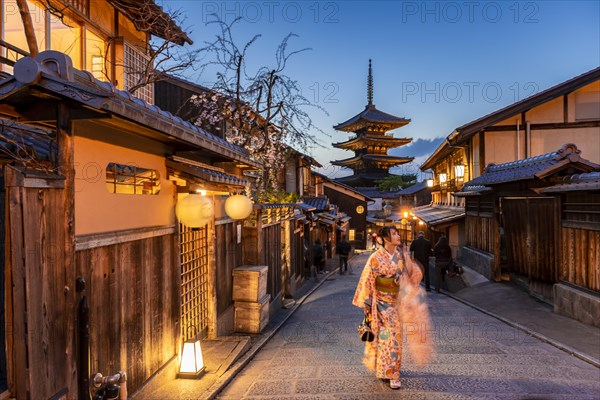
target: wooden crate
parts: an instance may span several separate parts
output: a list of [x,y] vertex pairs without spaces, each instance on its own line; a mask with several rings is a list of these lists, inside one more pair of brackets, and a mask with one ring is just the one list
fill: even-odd
[[264,327],[269,323],[269,307],[270,295],[266,294],[261,298],[259,302],[248,302],[236,301],[234,304],[234,323],[236,332],[249,333],[260,333]]
[[233,269],[233,288],[232,295],[233,301],[256,302],[263,298],[266,293],[267,287],[268,266],[241,266]]

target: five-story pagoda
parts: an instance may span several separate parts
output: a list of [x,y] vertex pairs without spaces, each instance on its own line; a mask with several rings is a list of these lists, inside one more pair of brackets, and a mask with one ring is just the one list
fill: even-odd
[[335,179],[337,181],[355,187],[374,187],[376,182],[390,176],[389,168],[410,162],[415,158],[411,157],[400,157],[388,155],[387,150],[410,143],[413,138],[395,138],[388,131],[401,127],[410,123],[410,119],[401,118],[379,111],[373,103],[373,80],[371,62],[369,59],[368,88],[368,104],[362,112],[342,123],[334,126],[336,130],[355,133],[357,135],[344,142],[332,143],[334,147],[346,150],[353,150],[355,153],[354,157],[342,160],[332,161],[332,164],[352,169],[353,175]]

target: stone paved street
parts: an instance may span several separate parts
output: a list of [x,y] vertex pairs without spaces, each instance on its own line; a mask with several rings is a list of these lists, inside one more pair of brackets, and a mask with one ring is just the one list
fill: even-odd
[[403,356],[402,389],[393,392],[386,383],[375,378],[361,363],[363,347],[357,336],[356,327],[360,321],[362,311],[350,304],[367,253],[353,258],[355,275],[333,275],[315,292],[304,303],[277,333],[219,395],[220,399],[380,399],[396,398],[417,399],[600,399],[600,369],[589,364],[502,322],[442,294],[428,293],[433,329],[431,333],[436,349],[435,359],[428,365],[420,368],[413,364],[408,353]]

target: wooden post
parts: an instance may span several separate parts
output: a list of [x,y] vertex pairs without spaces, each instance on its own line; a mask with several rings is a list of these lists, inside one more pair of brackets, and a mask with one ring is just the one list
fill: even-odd
[[77,298],[75,289],[76,275],[75,250],[74,191],[75,174],[74,165],[74,154],[72,124],[69,107],[62,102],[57,105],[57,119],[56,123],[58,172],[65,178],[64,191],[64,270],[64,285],[66,324],[65,328],[66,340],[65,356],[66,360],[65,380],[66,386],[69,390],[69,398],[74,398],[77,379],[76,357],[74,353],[75,345],[76,314]]
[[217,289],[216,256],[216,251],[215,253],[216,246],[223,246],[224,244],[216,243],[216,232],[214,218],[207,224],[208,258],[208,317],[207,337],[210,339],[215,339],[218,334],[218,328],[217,297],[216,293]]

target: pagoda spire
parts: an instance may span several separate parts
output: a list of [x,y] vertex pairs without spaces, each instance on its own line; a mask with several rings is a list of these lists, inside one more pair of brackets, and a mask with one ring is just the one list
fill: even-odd
[[368,94],[367,92],[368,98],[368,105],[371,106],[373,105],[373,81],[372,68],[371,59],[369,59],[368,80]]

